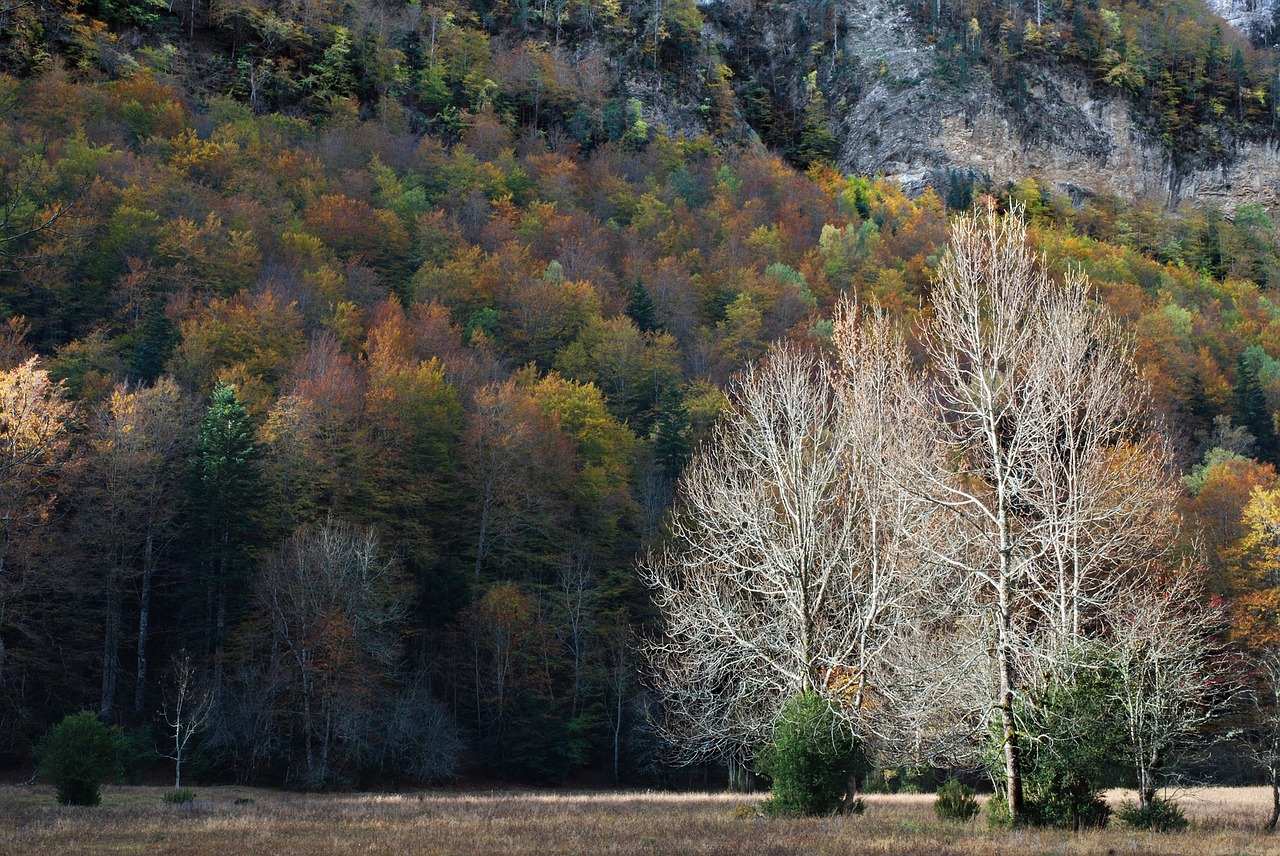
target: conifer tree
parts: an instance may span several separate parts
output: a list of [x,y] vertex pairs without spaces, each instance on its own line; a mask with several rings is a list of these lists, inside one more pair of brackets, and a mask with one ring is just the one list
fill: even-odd
[[243,581],[258,534],[257,508],[262,497],[255,434],[248,413],[232,385],[218,382],[201,424],[191,471],[189,533],[193,556],[199,565],[199,582],[204,600],[204,640],[207,652],[215,657],[215,669],[225,645],[228,629],[244,588]]
[[1260,358],[1266,354],[1257,354],[1254,348],[1244,350],[1237,359],[1237,370],[1233,396],[1237,423],[1244,427],[1254,436],[1259,460],[1277,464],[1278,441],[1271,410],[1267,402],[1260,378]]

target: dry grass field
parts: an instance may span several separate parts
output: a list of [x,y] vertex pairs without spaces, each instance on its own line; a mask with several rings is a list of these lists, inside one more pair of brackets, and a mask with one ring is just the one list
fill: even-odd
[[[1267,814],[1269,792],[1264,789],[1195,789],[1178,794],[1194,826],[1183,834],[1151,834],[1115,826],[1105,831],[1080,834],[1052,831],[990,832],[980,818],[969,825],[938,821],[931,810],[932,796],[870,796],[866,815],[850,819],[768,820],[754,816],[753,801],[740,795],[632,793],[562,794],[536,793],[363,795],[307,795],[235,788],[199,788],[197,803],[181,807],[162,804],[157,788],[107,788],[100,808],[81,809],[56,806],[49,788],[0,787],[0,854],[234,854],[238,856],[319,856],[323,854],[702,854],[1100,854],[1280,854],[1280,837],[1258,831]],[[1124,793],[1109,795],[1117,805]]]

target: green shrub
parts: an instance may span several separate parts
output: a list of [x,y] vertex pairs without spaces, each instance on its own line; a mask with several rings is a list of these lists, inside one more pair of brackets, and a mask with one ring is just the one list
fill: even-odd
[[937,795],[934,805],[934,810],[938,817],[945,820],[956,820],[964,822],[970,821],[979,812],[980,807],[974,795],[974,790],[970,787],[957,780],[950,780],[938,788]]
[[162,801],[167,804],[180,805],[185,805],[194,802],[196,795],[194,791],[188,788],[177,788],[165,792],[162,797]]
[[815,693],[804,693],[789,700],[781,712],[775,731],[773,744],[757,754],[757,763],[773,782],[771,797],[762,804],[762,809],[769,815],[824,815],[834,813],[841,803],[851,773],[865,773],[867,764],[859,743],[835,714],[826,700]]
[[117,726],[107,727],[92,711],[83,711],[66,717],[47,732],[36,748],[41,773],[56,784],[58,803],[74,805],[97,805],[100,801],[100,786],[103,781],[118,779],[121,774],[124,739],[122,730]]
[[[1043,685],[1018,701],[1018,719],[1026,729],[1019,734],[1022,750],[1023,812],[1021,823],[1080,830],[1105,826],[1112,812],[1100,793],[1119,779],[1124,771],[1125,730],[1112,703],[1114,671],[1082,658],[1081,665],[1047,677]],[[1001,787],[1004,783],[1003,735],[997,721],[994,725],[988,761]],[[1007,807],[1000,798],[989,802],[988,821],[995,826],[1009,826]]]
[[1004,794],[998,792],[986,801],[986,821],[988,826],[993,829],[1008,829],[1013,826],[1009,814],[1007,800]]
[[256,802],[255,798],[242,796],[236,798],[233,803],[238,806],[244,805],[252,805]]
[[1176,802],[1156,797],[1146,808],[1126,800],[1116,816],[1128,826],[1160,832],[1182,832],[1188,827],[1188,820]]

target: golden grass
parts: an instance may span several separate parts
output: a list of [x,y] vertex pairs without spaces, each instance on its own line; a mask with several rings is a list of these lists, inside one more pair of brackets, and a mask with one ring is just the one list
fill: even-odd
[[[961,856],[1031,853],[1074,854],[1186,854],[1192,856],[1280,854],[1280,838],[1259,830],[1270,809],[1268,789],[1196,788],[1176,794],[1194,825],[1184,834],[1154,834],[1121,827],[1080,834],[1042,830],[989,832],[980,819],[968,825],[940,821],[932,814],[932,796],[868,796],[866,813],[861,817],[793,820],[759,818],[751,810],[755,799],[738,795],[618,792],[574,794],[537,792],[453,793],[430,792],[395,795],[308,795],[230,787],[197,787],[197,803],[181,807],[162,804],[158,788],[106,788],[100,808],[57,807],[49,788],[0,787],[0,854],[224,854],[277,856],[341,854],[714,854],[955,854]],[[1108,796],[1117,806],[1127,795],[1114,791]],[[238,796],[254,799],[252,804],[235,804]]]

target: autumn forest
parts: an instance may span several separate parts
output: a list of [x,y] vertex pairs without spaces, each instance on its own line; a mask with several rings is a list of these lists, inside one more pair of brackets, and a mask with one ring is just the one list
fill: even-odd
[[[747,13],[688,2],[491,2],[59,0],[3,3],[0,20],[0,767],[27,779],[39,738],[62,717],[85,709],[123,730],[135,781],[170,768],[155,754],[184,678],[210,705],[185,754],[184,779],[320,790],[477,782],[676,786],[725,780],[719,762],[674,767],[644,646],[664,625],[638,567],[668,540],[679,480],[733,402],[731,381],[780,343],[833,360],[840,349],[836,304],[854,298],[898,325],[910,360],[923,365],[950,220],[978,204],[1023,215],[1029,244],[1055,282],[1078,271],[1127,336],[1179,489],[1174,555],[1203,569],[1196,594],[1214,609],[1217,650],[1237,659],[1280,644],[1280,430],[1280,235],[1270,211],[1066,194],[1033,177],[1001,186],[963,176],[914,196],[891,180],[841,174],[829,122],[842,86],[812,53],[789,85],[764,73],[752,51],[723,57],[700,34]],[[1223,34],[1194,3],[1169,4],[1177,38],[1150,41],[1151,4],[1063,3],[1035,25],[1028,10],[947,1],[917,10],[952,73],[1015,77],[1023,65],[1057,61],[1132,98],[1178,158],[1219,158],[1225,140],[1273,133],[1269,55]],[[1188,769],[1233,784],[1261,779],[1231,752],[1207,752]],[[1239,710],[1209,728],[1215,740],[1244,728]],[[964,22],[1007,17],[966,41]]]

